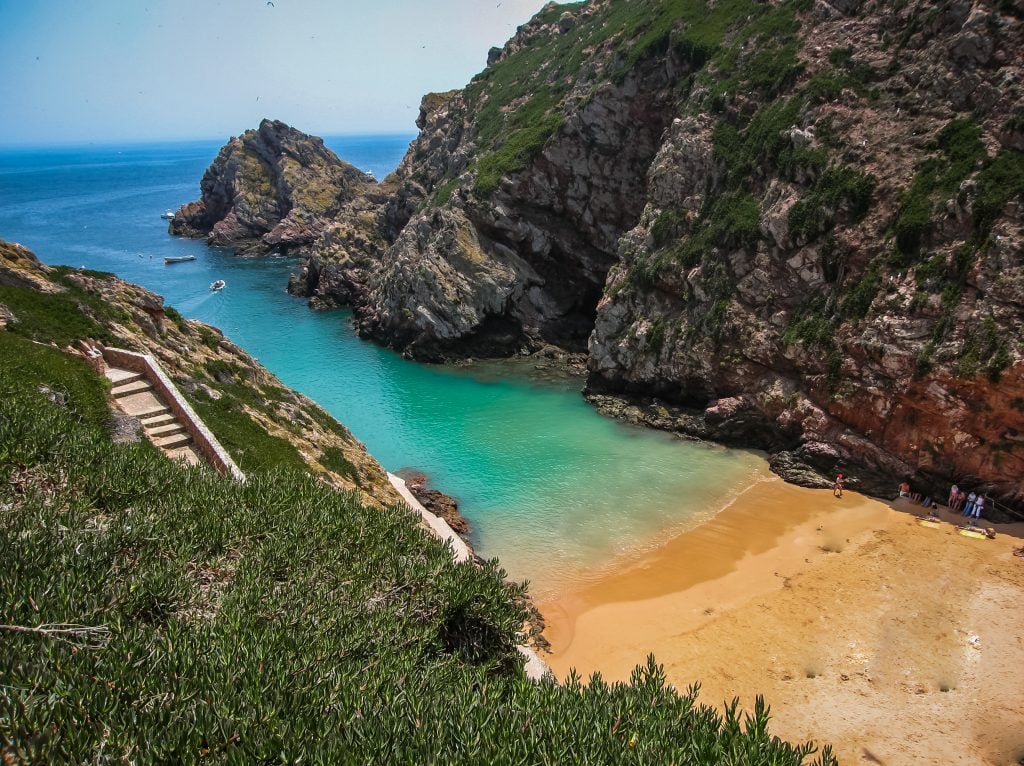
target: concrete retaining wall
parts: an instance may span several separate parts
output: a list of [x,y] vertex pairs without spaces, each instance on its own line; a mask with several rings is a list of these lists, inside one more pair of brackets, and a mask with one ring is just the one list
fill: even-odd
[[121,349],[106,347],[102,351],[105,361],[110,365],[133,371],[142,373],[158,394],[170,408],[172,412],[182,423],[193,440],[195,447],[218,472],[242,482],[246,480],[244,473],[240,470],[181,394],[174,384],[151,355],[141,354]]

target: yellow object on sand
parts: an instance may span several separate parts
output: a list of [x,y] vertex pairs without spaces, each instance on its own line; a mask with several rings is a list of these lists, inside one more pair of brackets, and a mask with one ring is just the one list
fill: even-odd
[[987,537],[985,531],[980,529],[966,528],[960,527],[958,530],[960,534],[969,537],[981,539],[986,539]]
[[939,528],[941,525],[941,521],[934,519],[919,517],[917,519],[917,523],[922,526],[932,528]]

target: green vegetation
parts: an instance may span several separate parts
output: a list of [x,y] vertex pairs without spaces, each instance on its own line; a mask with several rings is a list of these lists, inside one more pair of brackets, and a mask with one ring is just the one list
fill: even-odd
[[113,336],[93,317],[109,315],[111,310],[101,305],[94,296],[76,288],[70,288],[65,292],[48,294],[27,288],[0,286],[0,303],[8,307],[15,315],[18,321],[10,325],[9,329],[25,337],[44,342],[52,342],[64,347],[82,338],[92,338],[103,343],[113,343]]
[[[760,208],[756,199],[745,192],[721,195],[712,207],[703,214],[693,226],[691,236],[673,247],[661,250],[649,258],[639,258],[631,264],[628,279],[642,286],[650,287],[656,285],[663,270],[688,270],[701,263],[710,264],[714,261],[714,254],[720,249],[750,248],[754,246],[760,237]],[[730,286],[727,269],[715,269],[720,290],[714,294],[722,298]],[[677,223],[662,223],[662,232],[657,236],[670,243],[669,229]],[[658,228],[660,219],[654,223]]]
[[195,328],[199,334],[202,341],[209,348],[216,350],[219,346],[223,336],[206,326],[198,323]]
[[450,199],[454,191],[458,187],[459,179],[451,179],[438,186],[433,195],[433,204],[436,206],[441,206],[447,203]]
[[243,397],[237,396],[237,389],[249,390],[239,385],[221,385],[226,394],[215,401],[199,391],[193,394],[186,394],[190,403],[219,441],[244,472],[267,470],[280,467],[295,471],[305,471],[308,467],[295,446],[284,439],[270,435],[246,412],[243,403],[249,403],[257,410],[262,409],[262,402],[255,404],[247,402],[254,394]]
[[991,382],[997,383],[1011,360],[1008,348],[1008,340],[1000,333],[998,325],[992,317],[986,317],[980,327],[968,330],[964,338],[959,357],[954,369],[956,374],[963,377],[973,377],[983,370]]
[[477,164],[477,177],[475,189],[479,195],[488,196],[497,189],[502,177],[516,170],[524,168],[546,143],[548,137],[560,129],[564,119],[560,114],[546,116],[528,127],[522,128],[512,133],[497,150],[483,157]]
[[947,124],[939,133],[933,145],[938,154],[920,165],[909,189],[902,195],[900,209],[893,226],[898,251],[905,256],[911,256],[917,252],[931,228],[934,204],[939,197],[947,198],[956,193],[962,181],[968,177],[987,156],[981,140],[981,129],[971,118],[958,118]]
[[878,292],[881,281],[881,264],[879,258],[874,258],[861,277],[847,293],[841,305],[841,314],[847,318],[855,320],[861,320],[866,316]]
[[358,482],[358,472],[355,466],[345,457],[343,452],[340,448],[331,446],[325,449],[319,461],[329,470],[354,482]]
[[651,226],[651,235],[655,246],[659,248],[663,247],[677,239],[686,226],[686,220],[682,214],[672,209],[666,209],[661,211]]
[[178,328],[182,332],[187,332],[187,324],[185,318],[174,308],[169,306],[165,306],[164,309],[165,316],[171,320]]
[[853,49],[848,47],[833,48],[829,54],[829,60],[835,69],[817,72],[811,77],[804,91],[805,95],[810,103],[821,103],[838,99],[844,90],[853,90],[859,97],[870,96],[871,92],[868,86],[877,79],[877,73],[869,64],[853,57]]
[[713,139],[716,156],[723,162],[728,174],[728,183],[734,186],[744,183],[748,178],[763,174],[770,168],[783,167],[792,160],[794,150],[787,134],[788,129],[795,124],[802,107],[802,100],[797,98],[773,101],[757,111],[742,132],[737,126],[727,122],[720,122],[714,130]]
[[[741,85],[775,93],[802,69],[796,57],[795,36],[798,26],[795,13],[807,3],[792,2],[776,7],[753,0],[720,0],[714,4],[701,0],[633,0],[611,3],[606,10],[576,20],[572,30],[523,47],[477,75],[464,93],[483,155],[477,166],[476,193],[486,196],[495,191],[502,177],[526,166],[563,125],[563,101],[579,80],[593,79],[595,89],[603,81],[617,81],[647,58],[670,51],[690,64],[693,73],[707,66],[730,76],[725,80],[708,75],[716,97]],[[580,10],[577,4],[558,6],[541,14],[540,22],[551,25],[567,10]],[[594,49],[605,48],[607,65],[598,73],[589,62]]]
[[750,194],[742,193],[721,195],[707,216],[702,216],[694,228],[694,234],[676,251],[684,268],[690,268],[698,263],[716,247],[729,248],[752,247],[760,237],[760,209],[758,201]]
[[664,318],[659,318],[651,326],[647,334],[647,347],[652,356],[659,356],[664,346],[666,327],[666,323]]
[[789,213],[790,234],[796,239],[811,240],[831,228],[836,214],[841,208],[847,210],[849,223],[856,223],[863,219],[870,207],[876,181],[872,175],[850,167],[833,166],[827,169],[817,179],[809,194],[794,204]]
[[783,336],[783,341],[788,345],[802,343],[810,347],[817,346],[825,348],[831,348],[835,331],[835,320],[822,315],[808,312],[797,319],[788,326]]
[[977,198],[974,204],[975,225],[980,239],[986,237],[995,220],[1009,201],[1015,198],[1024,198],[1024,152],[1011,149],[1003,149],[978,175]]
[[[108,418],[107,387],[105,380],[96,375],[83,359],[66,354],[48,345],[42,345],[9,332],[0,331],[0,354],[5,374],[31,381],[37,381],[62,397],[69,408],[86,424],[96,427],[102,426]],[[0,456],[6,445],[0,442]]]
[[[678,694],[653,661],[635,671],[631,684],[529,682],[522,674],[514,645],[526,614],[520,587],[506,585],[498,565],[454,565],[448,548],[419,529],[415,517],[400,509],[371,509],[301,473],[251,471],[247,484],[234,483],[202,468],[185,469],[142,445],[113,445],[79,408],[86,397],[58,407],[35,389],[43,380],[16,373],[0,365],[0,602],[5,604],[0,653],[0,752],[5,762],[84,763],[113,761],[251,763],[559,763],[802,764],[813,748],[790,746],[767,733],[768,712],[760,699],[749,717],[730,706],[721,714],[696,702],[697,686]],[[73,363],[68,374],[80,378],[72,389],[88,390],[89,369]],[[37,373],[60,368],[54,348],[40,351],[51,358]],[[827,748],[816,763],[836,763]]]

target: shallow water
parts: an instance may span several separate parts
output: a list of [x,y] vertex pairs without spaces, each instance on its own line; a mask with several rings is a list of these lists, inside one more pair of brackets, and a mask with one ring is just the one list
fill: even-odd
[[[346,424],[390,471],[413,467],[428,473],[436,487],[456,497],[473,527],[474,544],[481,555],[498,558],[515,579],[530,579],[539,595],[577,584],[618,556],[634,554],[714,513],[765,470],[763,460],[754,454],[685,442],[665,434],[624,425],[597,415],[578,395],[579,380],[543,380],[523,372],[523,365],[484,365],[453,369],[416,364],[355,337],[346,312],[314,312],[284,289],[296,260],[282,257],[248,259],[192,241],[170,238],[160,214],[198,196],[198,182],[222,142],[0,151],[0,238],[21,242],[46,261],[109,271],[160,293],[183,314],[217,326],[288,384],[313,398]],[[399,161],[411,136],[326,137],[326,143],[344,158],[382,179]],[[197,255],[195,262],[164,266],[165,255]],[[207,286],[218,277],[228,282],[225,290],[212,294]]]

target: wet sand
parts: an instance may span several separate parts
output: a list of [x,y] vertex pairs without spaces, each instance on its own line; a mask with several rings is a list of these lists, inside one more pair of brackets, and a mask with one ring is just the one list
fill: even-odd
[[[544,657],[560,679],[573,667],[586,677],[598,670],[608,680],[624,680],[652,651],[680,689],[697,680],[702,683],[701,700],[714,705],[737,697],[748,707],[760,693],[773,708],[772,732],[789,740],[829,742],[843,764],[1015,764],[1024,753],[1024,561],[1011,555],[1024,541],[1024,524],[997,526],[997,540],[975,540],[958,534],[952,523],[926,529],[914,520],[923,510],[903,499],[891,505],[848,492],[839,500],[829,491],[805,490],[774,479],[758,482],[715,518],[580,590],[539,603],[553,651]],[[942,517],[955,523],[961,518],[943,512]]]

